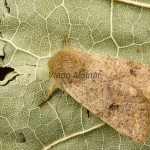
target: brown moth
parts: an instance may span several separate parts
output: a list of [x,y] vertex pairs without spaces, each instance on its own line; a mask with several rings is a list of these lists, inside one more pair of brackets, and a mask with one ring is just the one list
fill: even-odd
[[78,102],[92,113],[99,117],[101,119],[120,133],[137,142],[143,142],[147,140],[150,135],[150,66],[139,63],[124,60],[114,57],[90,53],[86,51],[71,47],[66,47],[59,51],[51,57],[49,58],[48,65],[49,71],[53,80],[53,84],[51,85],[50,90],[47,97],[40,105],[40,106],[50,99],[50,97],[55,89],[58,88],[66,92],[70,95]]

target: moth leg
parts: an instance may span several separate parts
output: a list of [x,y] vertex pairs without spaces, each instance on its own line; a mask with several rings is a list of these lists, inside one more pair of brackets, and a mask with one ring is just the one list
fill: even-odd
[[53,93],[56,89],[56,85],[54,81],[50,86],[50,87],[47,97],[37,106],[42,107],[48,100],[49,102],[49,100],[51,97]]
[[90,112],[91,111],[87,110],[87,115],[89,119],[90,117]]

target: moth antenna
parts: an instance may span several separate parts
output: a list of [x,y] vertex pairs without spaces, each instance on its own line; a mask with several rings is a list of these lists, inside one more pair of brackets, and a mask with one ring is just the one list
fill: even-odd
[[67,35],[65,38],[64,36],[64,49],[66,47],[70,47],[69,39]]

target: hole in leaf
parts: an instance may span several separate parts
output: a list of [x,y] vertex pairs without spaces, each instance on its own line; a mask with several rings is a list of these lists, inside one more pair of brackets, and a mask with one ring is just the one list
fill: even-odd
[[17,137],[16,141],[20,143],[25,143],[26,141],[25,135],[23,133],[19,133],[17,136]]
[[0,56],[0,57],[2,60],[3,61],[5,57],[4,56]]
[[7,67],[1,68],[0,66],[0,81],[2,81],[6,78],[4,77],[11,72],[15,71],[14,70],[13,68]]
[[6,8],[7,13],[10,13],[10,7],[8,7],[8,5],[7,0],[5,0],[4,5]]

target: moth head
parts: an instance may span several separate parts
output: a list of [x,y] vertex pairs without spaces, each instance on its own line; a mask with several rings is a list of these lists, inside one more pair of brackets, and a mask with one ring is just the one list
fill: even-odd
[[78,79],[74,79],[74,76],[75,72],[78,72],[86,70],[87,64],[86,65],[87,58],[87,56],[85,61],[85,56],[83,56],[87,53],[82,53],[81,51],[71,48],[69,49],[64,49],[59,51],[51,57],[50,58],[48,64],[49,71],[53,79],[57,80],[61,80],[63,82],[70,82],[70,83]]

